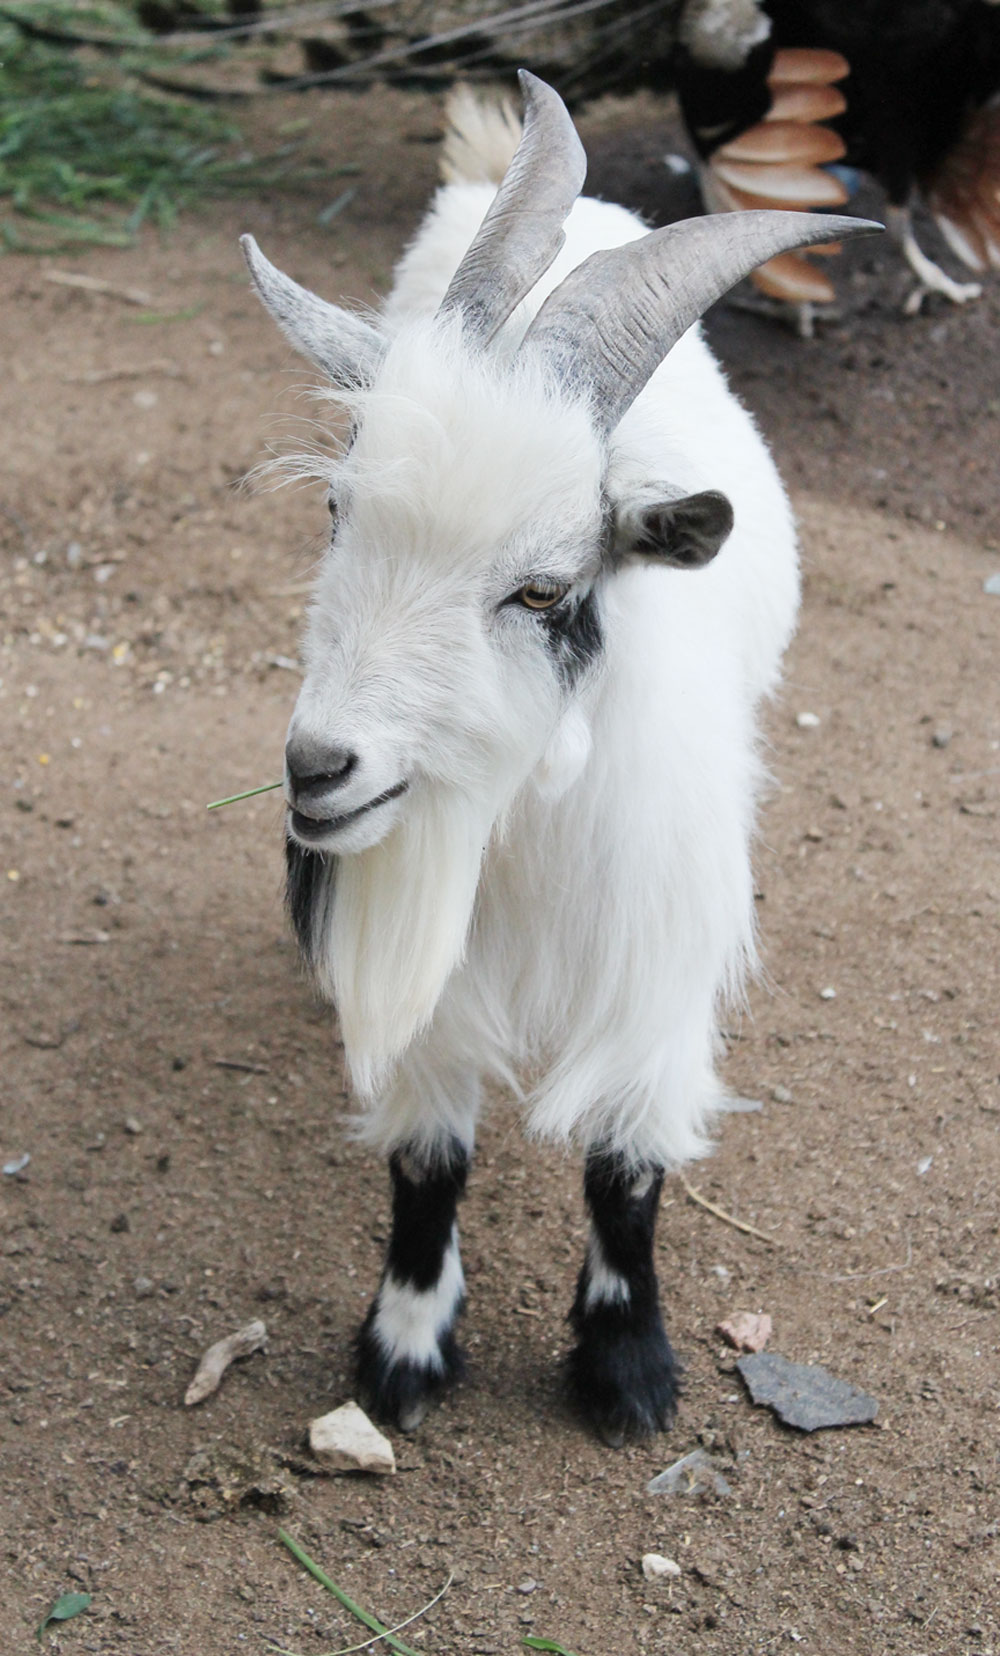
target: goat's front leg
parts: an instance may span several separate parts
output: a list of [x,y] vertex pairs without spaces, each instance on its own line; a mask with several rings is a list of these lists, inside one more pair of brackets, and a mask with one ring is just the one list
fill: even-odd
[[432,1154],[404,1148],[393,1153],[389,1163],[392,1185],[392,1229],[382,1280],[358,1337],[358,1382],[363,1402],[383,1419],[409,1432],[420,1424],[434,1395],[461,1375],[463,1363],[453,1330],[464,1302],[464,1281],[460,1257],[456,1209],[466,1183],[469,1153],[455,1138]]
[[578,1339],[570,1360],[571,1385],[578,1403],[605,1441],[618,1448],[627,1437],[643,1436],[666,1428],[674,1417],[679,1389],[679,1368],[662,1324],[653,1254],[656,1216],[664,1174],[662,1167],[628,1169],[619,1157],[594,1149],[586,1160],[584,1189],[590,1217],[588,1248],[570,1317]]

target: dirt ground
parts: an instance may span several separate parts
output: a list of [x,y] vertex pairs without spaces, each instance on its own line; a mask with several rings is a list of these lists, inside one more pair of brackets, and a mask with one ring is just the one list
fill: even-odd
[[[316,212],[343,190],[217,207],[133,251],[1,260],[0,931],[3,1164],[30,1163],[0,1178],[0,1649],[34,1650],[33,1628],[61,1592],[91,1591],[88,1613],[46,1635],[51,1650],[143,1656],[336,1651],[362,1632],[278,1542],[282,1523],[347,1590],[393,1625],[453,1580],[443,1600],[403,1636],[427,1653],[515,1653],[528,1633],[588,1656],[657,1652],[999,1656],[998,1242],[1000,603],[982,585],[1000,566],[997,481],[999,281],[974,308],[900,318],[905,279],[889,248],[855,246],[839,271],[845,315],[809,343],[728,305],[711,318],[710,335],[773,442],[802,519],[806,584],[802,623],[768,727],[774,776],[757,859],[766,977],[730,1034],[727,1079],[763,1109],[726,1118],[715,1157],[689,1174],[705,1198],[775,1238],[775,1247],[728,1227],[667,1182],[658,1251],[669,1329],[686,1365],[686,1394],[671,1436],[615,1454],[588,1438],[563,1405],[559,1374],[584,1227],[576,1165],[523,1144],[513,1112],[500,1104],[485,1130],[463,1214],[469,1379],[398,1452],[395,1478],[316,1477],[301,1451],[306,1422],[350,1396],[351,1337],[377,1277],[388,1212],[384,1170],[344,1137],[341,1059],[330,1017],[301,976],[281,910],[281,808],[271,794],[208,816],[206,801],[278,777],[305,587],[326,521],[317,493],[245,496],[232,487],[276,433],[312,411],[296,394],[307,380],[249,295],[234,240],[241,228],[322,292],[370,300],[380,289],[433,184],[436,105],[382,92],[268,104],[261,123],[311,120],[310,148],[359,167],[357,196],[326,228]],[[801,1436],[750,1404],[714,1324],[738,1308],[771,1313],[774,1351],[829,1367],[879,1399],[875,1426]],[[669,118],[648,101],[593,112],[594,187],[657,212]],[[181,1401],[207,1343],[259,1315],[271,1340],[196,1411]],[[649,1478],[698,1445],[720,1457],[730,1494],[648,1496]],[[49,280],[66,269],[149,292],[144,307]],[[644,1552],[668,1554],[681,1573],[648,1582],[639,1567]]]

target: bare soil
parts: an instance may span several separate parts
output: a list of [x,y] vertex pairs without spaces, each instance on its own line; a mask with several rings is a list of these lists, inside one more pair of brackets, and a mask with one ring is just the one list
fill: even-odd
[[[774,778],[757,859],[766,977],[730,1034],[729,1082],[764,1108],[726,1119],[714,1158],[689,1174],[704,1197],[775,1239],[774,1246],[728,1227],[668,1182],[658,1244],[670,1333],[686,1364],[686,1396],[671,1436],[614,1454],[590,1439],[564,1407],[559,1372],[584,1225],[575,1164],[526,1144],[502,1101],[486,1127],[464,1211],[469,1379],[398,1452],[395,1478],[317,1477],[301,1451],[307,1421],[350,1396],[352,1335],[377,1277],[388,1212],[384,1170],[344,1136],[342,1061],[331,1019],[300,974],[281,910],[281,807],[270,794],[207,816],[206,801],[278,777],[306,581],[325,526],[317,494],[243,495],[233,489],[279,424],[314,412],[295,392],[307,379],[250,298],[234,240],[242,228],[320,291],[371,300],[383,287],[434,183],[436,105],[384,92],[268,103],[261,130],[308,117],[311,149],[361,167],[356,198],[325,228],[316,213],[343,189],[217,207],[133,251],[0,260],[4,344],[0,608],[0,978],[3,1163],[32,1159],[0,1180],[0,1650],[34,1650],[33,1628],[61,1592],[90,1590],[90,1611],[46,1635],[50,1649],[143,1656],[339,1650],[363,1633],[277,1541],[282,1522],[352,1595],[393,1624],[453,1580],[443,1601],[404,1637],[428,1653],[515,1653],[530,1633],[586,1656],[672,1651],[724,1656],[798,1648],[825,1656],[1000,1652],[998,1243],[1000,604],[982,585],[1000,566],[997,484],[999,283],[974,307],[900,318],[905,277],[888,247],[853,247],[839,269],[845,315],[807,343],[728,305],[711,318],[710,335],[773,442],[802,518],[807,593],[783,695],[768,717]],[[775,1351],[829,1367],[879,1399],[875,1426],[801,1436],[750,1405],[714,1325],[736,1309],[769,1311]],[[582,123],[595,155],[594,187],[657,212],[669,113],[649,100],[597,109]],[[267,1321],[270,1349],[231,1370],[216,1398],[186,1411],[181,1398],[203,1348],[256,1315]],[[731,1493],[650,1497],[649,1478],[698,1445],[720,1457]],[[148,308],[48,281],[55,268],[149,290]],[[647,1550],[673,1557],[681,1574],[647,1582],[639,1566]]]

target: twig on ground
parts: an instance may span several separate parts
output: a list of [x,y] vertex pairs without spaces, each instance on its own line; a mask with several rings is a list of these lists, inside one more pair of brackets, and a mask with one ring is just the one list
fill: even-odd
[[192,1406],[200,1403],[217,1390],[226,1371],[233,1361],[251,1354],[266,1346],[267,1334],[265,1323],[255,1319],[238,1331],[218,1341],[209,1348],[201,1359],[194,1377],[185,1394],[185,1405]]
[[256,1074],[269,1074],[269,1066],[246,1061],[217,1059],[212,1061],[214,1066],[226,1069]]
[[87,274],[53,269],[47,269],[42,272],[43,279],[53,283],[115,298],[142,307],[150,306],[153,302],[152,297],[144,290],[121,286]]
[[694,1188],[690,1185],[683,1175],[679,1175],[683,1187],[690,1200],[710,1213],[724,1223],[743,1233],[754,1237],[773,1247],[783,1246],[779,1240],[748,1223],[740,1220],[706,1199]]
[[912,1262],[912,1240],[908,1235],[907,1242],[907,1256],[905,1261],[891,1264],[885,1267],[876,1268],[869,1270],[859,1270],[846,1273],[830,1275],[823,1273],[824,1279],[837,1283],[894,1274],[909,1268]]
[[147,362],[115,368],[95,369],[61,376],[64,383],[71,383],[95,385],[117,380],[141,378],[149,375],[162,374],[172,377],[181,377],[182,370],[174,361],[165,358],[151,360]]

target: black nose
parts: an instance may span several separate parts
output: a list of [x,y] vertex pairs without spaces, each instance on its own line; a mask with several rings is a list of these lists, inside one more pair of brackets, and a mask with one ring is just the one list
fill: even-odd
[[299,809],[327,798],[346,783],[357,766],[358,758],[355,753],[339,745],[322,743],[308,736],[297,736],[289,739],[285,752],[288,781],[292,804]]

